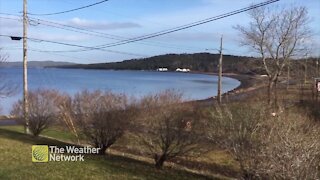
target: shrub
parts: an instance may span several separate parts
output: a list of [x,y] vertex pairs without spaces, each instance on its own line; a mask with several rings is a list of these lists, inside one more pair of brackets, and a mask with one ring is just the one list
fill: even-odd
[[141,100],[140,109],[141,117],[140,115],[138,121],[141,127],[139,136],[142,143],[154,160],[156,168],[161,168],[165,161],[169,160],[175,157],[184,155],[196,148],[198,136],[196,129],[197,129],[197,122],[194,117],[196,110],[191,104],[183,104],[181,101],[181,95],[173,91],[165,91],[165,92],[152,96],[148,96]]
[[317,179],[320,175],[319,169],[320,159],[320,126],[315,122],[308,119],[306,115],[302,115],[293,111],[288,110],[273,117],[263,109],[266,107],[255,102],[255,107],[235,105],[219,107],[211,113],[209,136],[215,143],[230,151],[239,163],[243,174],[243,178],[250,179]]
[[[29,127],[30,131],[34,136],[38,136],[42,131],[46,129],[55,122],[59,112],[58,110],[57,103],[59,95],[58,91],[53,90],[49,90],[40,89],[33,91],[32,91],[28,93],[28,110],[27,117],[29,121]],[[24,114],[23,107],[23,102],[24,101],[20,100],[14,104],[11,113],[12,115],[17,117],[19,122],[22,124],[25,124]]]
[[227,106],[216,107],[216,108],[211,114],[212,119],[210,124],[208,124],[210,128],[208,132],[209,132],[209,137],[213,142],[230,151],[234,156],[239,163],[241,169],[243,173],[244,178],[251,178],[255,173],[256,158],[260,151],[264,145],[262,140],[263,123],[265,120],[263,112],[259,109],[250,107],[245,107],[240,105],[240,106],[227,107]]
[[100,148],[100,154],[104,154],[106,150],[118,140],[124,133],[129,124],[129,120],[130,112],[126,96],[124,95],[118,95],[108,92],[104,93],[100,91],[90,92],[84,91],[75,95],[71,103],[69,110],[69,116],[75,124],[87,141],[95,147]]

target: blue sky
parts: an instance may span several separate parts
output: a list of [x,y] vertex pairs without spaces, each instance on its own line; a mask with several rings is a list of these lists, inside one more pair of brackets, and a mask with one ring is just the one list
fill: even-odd
[[[127,38],[139,36],[171,28],[214,16],[249,6],[253,3],[264,2],[261,0],[163,0],[159,1],[153,0],[111,0],[102,4],[85,9],[65,14],[50,16],[29,16],[31,17],[92,30],[108,34]],[[236,24],[245,25],[251,22],[246,13],[244,13],[206,24],[196,27],[140,42],[108,48],[108,50],[121,52],[117,53],[97,50],[81,52],[66,52],[62,53],[50,52],[45,53],[41,52],[29,51],[29,60],[40,61],[48,60],[77,62],[80,63],[92,63],[116,61],[172,53],[216,52],[215,50],[209,51],[205,50],[218,48],[220,35],[224,34],[224,46],[226,54],[253,56],[256,55],[246,48],[239,46],[239,41],[238,32],[232,28]],[[29,37],[34,38],[61,42],[86,46],[93,46],[115,42],[118,40],[87,35],[49,27],[32,22],[29,26]],[[28,0],[28,9],[29,13],[48,13],[61,11],[75,8],[97,2],[98,0]],[[280,0],[277,5],[281,6],[300,5],[306,6],[309,11],[309,15],[312,20],[310,24],[312,29],[315,34],[313,41],[313,54],[319,55],[320,39],[320,0]],[[8,38],[0,37],[0,46],[3,52],[9,55],[8,61],[22,61],[22,41],[12,41]],[[22,24],[20,20],[0,19],[0,34],[22,36]],[[21,14],[22,8],[22,0],[0,0],[0,13]],[[51,44],[43,42],[35,42],[29,41],[29,48],[48,51],[57,51],[74,50],[80,48]],[[17,17],[0,14],[0,17],[11,18],[16,19]]]

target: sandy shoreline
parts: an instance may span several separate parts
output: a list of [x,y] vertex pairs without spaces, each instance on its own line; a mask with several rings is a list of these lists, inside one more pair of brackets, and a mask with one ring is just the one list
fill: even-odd
[[[227,77],[235,79],[239,81],[240,81],[240,85],[234,89],[225,93],[222,94],[222,96],[223,100],[230,101],[235,101],[246,97],[252,94],[251,92],[255,91],[265,86],[264,82],[264,78],[258,75],[249,75],[239,74],[229,73],[225,73],[224,72],[223,77]],[[196,102],[201,104],[202,105],[211,105],[215,103],[215,101],[216,97],[210,97],[210,98],[199,100],[192,101],[192,102]],[[213,75],[217,76],[219,74],[215,73],[194,72],[191,73],[202,74]]]

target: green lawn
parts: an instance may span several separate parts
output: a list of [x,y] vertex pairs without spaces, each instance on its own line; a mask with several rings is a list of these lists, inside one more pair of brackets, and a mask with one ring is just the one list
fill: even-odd
[[[44,130],[41,134],[41,136],[46,136],[61,140],[66,141],[74,141],[75,139],[75,137],[70,133],[62,130],[56,127],[51,127],[48,129]],[[20,125],[10,125],[8,126],[0,126],[0,129],[10,130],[11,131],[23,133],[24,131],[24,127]]]
[[[151,164],[124,157],[112,155],[100,156],[86,156],[85,162],[60,162],[38,163],[31,163],[31,145],[38,144],[44,144],[62,146],[66,145],[65,143],[58,141],[45,138],[35,138],[31,136],[27,136],[22,133],[21,134],[22,128],[18,126],[12,126],[8,127],[0,127],[0,175],[0,179],[209,179],[207,177],[172,168],[165,168],[162,170],[156,170]],[[49,131],[45,133],[51,133]]]

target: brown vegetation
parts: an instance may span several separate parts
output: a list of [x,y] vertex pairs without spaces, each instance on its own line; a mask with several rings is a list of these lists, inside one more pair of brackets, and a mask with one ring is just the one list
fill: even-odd
[[268,107],[266,104],[258,103],[256,99],[254,102],[247,101],[246,107],[241,104],[229,104],[215,109],[211,111],[210,116],[208,135],[212,142],[227,150],[234,155],[235,159],[239,162],[242,173],[242,177],[246,179],[263,179],[267,178],[276,179],[316,179],[320,177],[320,124],[309,117],[305,110],[301,111],[295,106],[291,108],[282,107],[282,111],[272,114],[264,107]]
[[[40,89],[33,91],[29,92],[28,96],[29,100],[28,104],[29,110],[28,116],[29,122],[29,127],[31,132],[34,136],[38,136],[42,131],[46,129],[55,122],[59,112],[57,107],[59,95],[57,91],[51,90],[41,90]],[[25,120],[23,110],[23,103],[21,100],[19,101],[13,105],[13,110],[12,108],[11,114],[17,118],[21,124],[25,124]]]
[[140,104],[141,110],[137,123],[143,128],[139,135],[142,145],[146,147],[150,156],[154,159],[156,168],[161,168],[164,162],[178,156],[185,155],[197,147],[197,142],[199,139],[199,120],[196,115],[196,109],[190,104],[182,104],[181,94],[171,91],[165,91],[165,92],[152,96],[148,96],[143,99]]
[[106,150],[118,140],[123,134],[128,126],[130,122],[130,112],[126,96],[122,95],[118,95],[108,92],[95,91],[93,92],[84,91],[77,94],[71,99],[69,99],[69,106],[65,103],[60,106],[62,114],[61,118],[65,121],[67,125],[74,133],[78,134],[83,135],[86,141],[91,144],[95,147],[100,148],[100,154],[104,154]]

